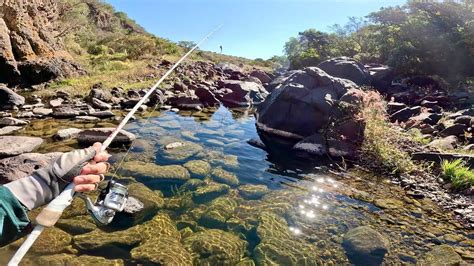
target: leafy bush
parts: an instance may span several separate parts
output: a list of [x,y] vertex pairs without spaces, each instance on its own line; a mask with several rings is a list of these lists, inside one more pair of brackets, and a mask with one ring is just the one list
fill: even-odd
[[472,33],[474,29],[474,1],[409,1],[406,5],[394,7],[383,8],[379,11],[371,13],[363,19],[351,17],[346,25],[342,26],[337,24],[332,27],[333,33],[324,33],[312,29],[299,33],[298,38],[292,38],[285,44],[285,53],[290,61],[292,68],[299,68],[310,65],[314,65],[329,57],[340,56],[347,56],[352,57],[364,63],[369,62],[383,63],[392,66],[398,75],[438,75],[453,84],[474,76],[474,38]]
[[444,179],[451,182],[453,188],[458,189],[463,188],[467,188],[474,185],[474,172],[467,166],[465,164],[462,159],[458,159],[453,161],[444,160],[441,165],[441,174]]
[[362,106],[359,116],[365,122],[364,141],[361,150],[362,154],[361,158],[373,167],[395,174],[405,173],[409,173],[415,170],[415,167],[408,152],[404,150],[403,144],[408,144],[412,142],[409,137],[395,129],[388,120],[384,103],[380,94],[370,90],[363,99]]

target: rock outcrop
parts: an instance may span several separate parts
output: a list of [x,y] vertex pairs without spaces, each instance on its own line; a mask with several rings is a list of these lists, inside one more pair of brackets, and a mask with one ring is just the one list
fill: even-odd
[[336,57],[338,58],[333,58],[320,63],[317,67],[323,70],[328,74],[335,77],[351,80],[358,85],[370,85],[371,81],[371,77],[369,71],[365,67],[365,66],[353,59],[348,57]]
[[276,87],[261,105],[257,109],[257,120],[256,124],[259,135],[269,151],[281,148],[292,148],[305,154],[321,156],[327,154],[337,157],[353,157],[357,146],[363,139],[364,123],[354,118],[364,94],[353,81],[332,77],[318,67],[309,67],[295,72],[280,85]]
[[58,38],[57,25],[59,13],[56,0],[39,0],[31,1],[21,0],[17,1],[9,0],[2,0],[0,4],[0,51],[0,82],[12,84],[38,84],[55,78],[73,75],[84,71],[80,67],[72,61],[70,55],[64,50],[64,46],[60,38]]

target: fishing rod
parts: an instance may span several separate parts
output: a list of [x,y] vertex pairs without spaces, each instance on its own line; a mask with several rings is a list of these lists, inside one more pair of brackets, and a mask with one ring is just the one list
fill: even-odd
[[[45,227],[50,227],[56,224],[63,212],[72,202],[76,194],[74,190],[74,184],[70,183],[66,187],[63,192],[50,202],[40,213],[36,218],[36,224],[37,224],[17,251],[9,262],[7,266],[17,266],[43,231]],[[117,211],[122,211],[128,198],[128,191],[126,187],[110,179],[107,189],[102,190],[95,204],[94,204],[87,198],[85,199],[88,210],[96,222],[103,225],[109,224]],[[209,33],[198,43],[174,64],[141,99],[124,118],[121,122],[107,138],[103,143],[100,152],[105,151],[123,128],[133,116],[136,112],[156,90],[159,86],[187,57],[223,26],[221,25]]]

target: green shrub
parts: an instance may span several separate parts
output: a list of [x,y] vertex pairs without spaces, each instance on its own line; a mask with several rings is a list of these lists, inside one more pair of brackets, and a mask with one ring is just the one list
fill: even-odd
[[450,161],[446,160],[442,161],[441,166],[441,175],[443,179],[449,181],[455,189],[466,188],[474,185],[474,172],[467,166],[465,164],[461,159],[456,159],[458,160]]

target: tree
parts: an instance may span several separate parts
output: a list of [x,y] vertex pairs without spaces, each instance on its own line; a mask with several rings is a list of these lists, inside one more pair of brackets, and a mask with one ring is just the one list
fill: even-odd
[[196,43],[191,41],[179,41],[178,44],[180,46],[186,50],[190,50],[191,49],[195,46],[196,46]]

